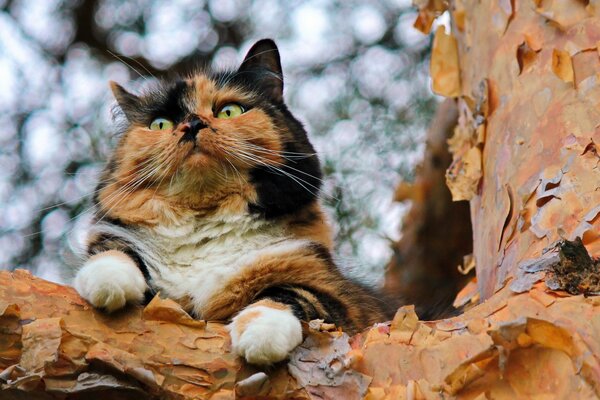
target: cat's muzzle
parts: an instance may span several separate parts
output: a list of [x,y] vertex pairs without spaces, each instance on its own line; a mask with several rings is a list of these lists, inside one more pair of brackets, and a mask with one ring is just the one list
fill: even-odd
[[178,142],[181,144],[187,142],[191,142],[197,145],[196,139],[198,132],[202,129],[206,128],[207,126],[203,121],[198,118],[195,118],[185,123],[182,129],[184,133]]

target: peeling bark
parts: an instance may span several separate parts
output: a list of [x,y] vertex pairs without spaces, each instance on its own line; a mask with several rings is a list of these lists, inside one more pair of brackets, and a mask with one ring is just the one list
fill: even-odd
[[563,291],[551,291],[540,281],[531,290],[518,294],[505,287],[489,300],[454,318],[433,322],[420,322],[412,307],[402,307],[391,322],[380,324],[351,338],[325,324],[312,323],[305,342],[292,353],[288,362],[263,370],[245,365],[230,353],[230,342],[223,324],[193,320],[174,302],[156,297],[145,309],[131,308],[116,315],[107,316],[93,309],[82,300],[73,289],[36,278],[24,271],[0,272],[0,399],[223,399],[248,398],[293,399],[426,399],[490,397],[496,399],[510,399],[544,395],[548,398],[597,398],[600,393],[600,346],[596,332],[600,318],[600,297],[570,296]]

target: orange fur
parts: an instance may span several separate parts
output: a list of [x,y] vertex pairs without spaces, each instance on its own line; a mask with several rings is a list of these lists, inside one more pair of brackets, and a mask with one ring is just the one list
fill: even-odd
[[333,249],[333,234],[332,229],[326,218],[325,214],[319,204],[315,203],[285,221],[289,232],[295,237],[308,239],[322,245],[331,250]]
[[377,300],[363,294],[350,282],[342,278],[337,270],[333,270],[321,259],[307,250],[303,250],[293,253],[289,253],[282,257],[272,257],[264,256],[229,282],[211,301],[205,308],[204,313],[205,318],[220,320],[228,319],[238,311],[252,303],[258,294],[269,287],[285,285],[303,286],[313,288],[336,299],[345,309],[348,315],[349,325],[345,328],[352,332],[386,318],[378,309]]

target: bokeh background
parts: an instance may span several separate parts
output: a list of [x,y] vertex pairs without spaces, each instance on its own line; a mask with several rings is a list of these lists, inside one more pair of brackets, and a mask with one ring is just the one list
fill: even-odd
[[428,62],[430,39],[411,27],[416,15],[409,0],[316,0],[312,1],[240,0],[85,0],[0,0],[0,269],[26,268],[49,280],[63,281],[61,271],[70,247],[81,238],[97,176],[115,140],[110,109],[114,103],[106,82],[113,79],[134,91],[149,80],[188,70],[194,66],[235,67],[255,40],[267,37],[275,39],[280,48],[284,70],[286,102],[307,128],[323,162],[326,178],[323,200],[336,227],[338,255],[355,270],[377,282],[390,255],[389,240],[398,238],[399,224],[405,206],[392,203],[394,186],[402,179],[410,181],[423,146],[425,128],[437,101],[429,89]]

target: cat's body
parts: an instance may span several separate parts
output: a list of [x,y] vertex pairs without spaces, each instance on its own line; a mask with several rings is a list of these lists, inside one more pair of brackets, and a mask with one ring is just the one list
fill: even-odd
[[135,96],[113,83],[113,91],[128,122],[118,146],[106,169],[98,191],[96,220],[89,237],[88,259],[75,278],[75,288],[95,306],[112,311],[157,292],[174,299],[197,318],[230,320],[233,349],[251,363],[268,364],[282,360],[302,339],[301,321],[320,318],[353,332],[385,318],[380,300],[376,300],[366,289],[344,277],[332,262],[330,229],[319,204],[320,173],[318,160],[302,126],[289,112],[282,99],[283,84],[277,48],[271,40],[263,40],[254,45],[238,71],[218,74],[199,73],[187,79],[164,85],[140,97]]

